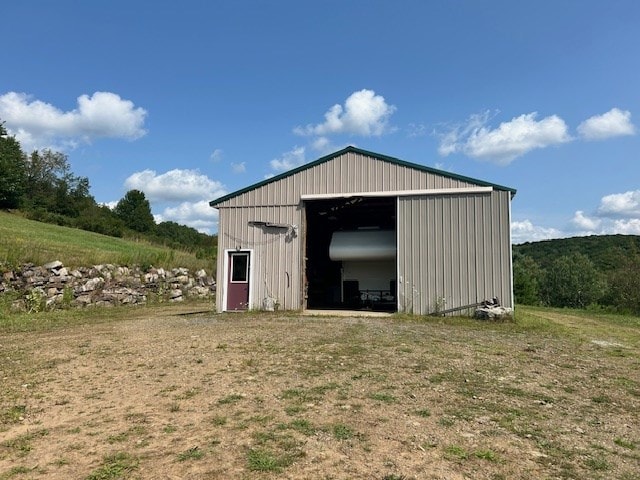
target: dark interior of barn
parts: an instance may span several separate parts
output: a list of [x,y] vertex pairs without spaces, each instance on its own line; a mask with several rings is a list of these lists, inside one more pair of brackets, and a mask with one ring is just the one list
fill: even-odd
[[[396,197],[348,197],[350,198],[305,201],[306,223],[306,292],[308,309],[337,309],[385,311],[397,311],[397,303],[395,243],[396,219]],[[381,256],[378,244],[383,236],[387,243]]]

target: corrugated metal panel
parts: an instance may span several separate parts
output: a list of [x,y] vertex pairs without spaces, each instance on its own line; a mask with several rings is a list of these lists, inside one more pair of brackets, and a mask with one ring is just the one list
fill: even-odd
[[[302,303],[300,270],[303,239],[301,233],[301,209],[294,206],[283,207],[265,206],[266,207],[221,208],[219,217],[218,262],[217,308],[219,312],[225,309],[224,303],[226,284],[224,276],[226,259],[225,250],[248,250],[252,252],[251,264],[252,272],[252,303],[249,307],[253,309],[262,308],[262,300],[269,295],[277,298],[282,308],[292,310],[301,308]],[[271,227],[251,226],[250,222],[259,221],[293,225],[297,226],[296,235],[285,229]]]
[[328,162],[322,163],[301,171],[276,182],[269,183],[229,199],[219,204],[218,208],[245,206],[272,205],[297,205],[301,195],[306,194],[409,190],[440,188],[472,187],[476,184],[457,179],[444,177],[436,173],[418,170],[354,152],[348,152]]
[[407,197],[399,198],[398,238],[399,288],[399,309],[418,314],[428,314],[440,309],[454,308],[496,297],[506,306],[513,306],[511,267],[511,253],[509,225],[510,192],[495,191],[489,194],[477,194]]

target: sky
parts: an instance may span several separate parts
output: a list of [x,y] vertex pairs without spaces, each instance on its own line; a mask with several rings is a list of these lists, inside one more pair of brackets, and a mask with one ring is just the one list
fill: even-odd
[[217,210],[208,206],[209,201],[351,145],[399,159],[517,189],[512,202],[512,243],[594,234],[640,234],[640,3],[636,0],[540,0],[533,2],[458,0],[294,0],[125,0],[25,0],[3,4],[0,58],[0,119],[26,152],[48,148],[66,153],[74,175],[87,176],[97,202],[113,206],[131,189],[143,190],[157,221],[175,221],[208,233],[217,233]]

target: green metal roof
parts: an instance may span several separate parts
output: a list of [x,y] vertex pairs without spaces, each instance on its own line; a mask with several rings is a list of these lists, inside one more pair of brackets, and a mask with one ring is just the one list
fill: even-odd
[[380,154],[357,148],[353,146],[349,146],[343,149],[296,168],[287,171],[281,174],[254,184],[211,201],[209,205],[214,207],[230,199],[263,186],[280,180],[320,164],[330,161],[335,158],[347,153],[355,153],[375,158],[387,162],[425,172],[431,173],[481,186],[493,187],[494,189],[511,192],[512,196],[516,194],[516,189],[511,188],[472,178],[443,171]]

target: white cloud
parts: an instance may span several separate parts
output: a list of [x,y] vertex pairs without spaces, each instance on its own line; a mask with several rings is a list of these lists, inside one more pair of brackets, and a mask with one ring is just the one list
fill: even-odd
[[208,200],[203,200],[194,203],[184,202],[174,207],[166,207],[161,214],[155,216],[156,222],[171,221],[192,227],[204,233],[212,233],[217,229],[218,219],[218,210],[211,207]]
[[602,198],[598,211],[598,215],[604,217],[629,217],[640,218],[640,190],[635,190],[622,193],[608,195]]
[[300,147],[296,146],[291,150],[285,153],[279,158],[271,160],[270,163],[271,168],[275,171],[286,171],[297,167],[302,165],[306,162],[305,155],[305,147]]
[[507,165],[516,158],[525,154],[534,149],[542,148],[567,142],[571,140],[567,126],[561,118],[555,115],[549,116],[537,121],[537,113],[533,112],[515,117],[511,121],[502,123],[495,129],[487,128],[488,114],[476,115],[471,116],[465,124],[440,135],[441,139],[439,153],[444,156],[457,152],[461,152],[469,156],[493,162],[500,165]]
[[239,163],[231,163],[232,172],[238,174],[246,172],[246,162],[243,162]]
[[631,113],[628,111],[623,111],[617,108],[614,108],[609,111],[601,115],[596,115],[589,118],[580,124],[577,128],[578,133],[586,140],[601,140],[616,136],[635,135],[635,128],[631,121]]
[[330,141],[327,137],[321,136],[313,140],[311,145],[313,149],[320,152],[324,152],[328,153],[336,149],[332,145]]
[[601,221],[598,219],[591,218],[584,215],[584,212],[579,210],[580,211],[576,211],[572,220],[572,224],[579,229],[590,232],[594,232],[600,227]]
[[195,170],[187,170],[175,169],[159,175],[155,171],[147,169],[130,175],[125,181],[125,188],[130,189],[136,189],[144,192],[149,201],[179,201],[207,199],[211,200],[227,193],[223,185],[219,182],[211,179]]
[[553,238],[560,238],[565,236],[561,231],[554,228],[536,226],[529,220],[522,221],[513,221],[511,224],[511,229],[512,243],[516,244],[545,240]]
[[618,220],[614,221],[612,229],[609,233],[612,234],[638,235],[640,235],[640,219],[636,218],[630,219]]
[[35,99],[24,93],[10,92],[0,96],[0,116],[6,123],[7,130],[16,137],[25,151],[29,152],[35,149],[51,148],[64,149],[73,148],[80,143],[88,143],[98,138],[121,138],[133,140],[145,135],[144,123],[147,113],[143,108],[137,107],[131,101],[123,99],[117,94],[109,92],[95,92],[92,96],[82,95],[77,98],[77,108],[66,112],[48,103]]
[[215,163],[217,163],[221,161],[223,157],[223,150],[219,149],[215,149],[211,154],[210,156],[210,160]]
[[397,107],[387,104],[383,96],[377,94],[372,90],[364,89],[353,93],[346,100],[344,106],[337,104],[331,107],[324,115],[326,121],[316,125],[299,126],[294,129],[295,133],[301,135],[312,135],[323,136],[333,134],[352,134],[364,136],[379,136],[389,131],[388,120],[395,111]]

